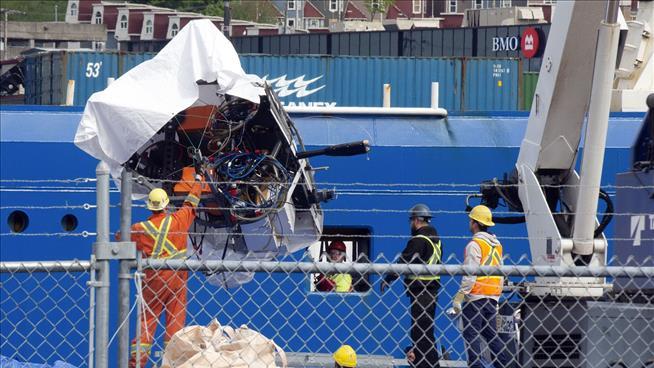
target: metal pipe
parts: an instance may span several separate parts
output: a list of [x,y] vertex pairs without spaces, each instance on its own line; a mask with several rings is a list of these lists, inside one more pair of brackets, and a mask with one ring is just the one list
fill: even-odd
[[[123,368],[127,368],[129,360],[129,323],[122,323],[129,318],[130,302],[130,282],[131,278],[129,261],[121,259],[119,265],[119,278],[118,293],[119,297],[118,314],[118,323],[120,327],[118,333],[118,367]],[[121,177],[121,209],[120,224],[121,240],[128,242],[131,238],[132,178],[131,172],[124,167]]]
[[620,8],[619,4],[619,0],[608,0],[607,3],[607,9],[605,17],[605,22],[609,24],[613,24],[617,23],[618,15]]
[[446,117],[448,114],[447,110],[440,108],[415,108],[393,107],[386,108],[384,107],[310,107],[295,106],[291,107],[283,107],[290,114],[310,114],[333,115],[343,114],[360,115],[378,115],[401,116],[423,116]]
[[67,85],[65,106],[72,106],[74,105],[75,87],[75,80],[69,80]]
[[231,37],[230,27],[231,25],[231,16],[230,1],[228,0],[224,0],[223,3],[224,12],[223,23],[223,32],[226,37],[229,38]]
[[[88,284],[89,288],[89,336],[89,341],[88,368],[94,368],[95,344],[94,335],[95,337],[95,305],[96,307],[95,298],[95,269],[91,269],[89,273],[89,280]],[[91,263],[94,267],[95,258],[92,254],[91,259]]]
[[73,260],[71,261],[44,261],[22,262],[0,262],[0,273],[25,273],[46,272],[50,273],[57,272],[88,272],[91,268],[91,261],[83,261]]
[[[577,199],[573,231],[573,253],[580,255],[592,255],[594,251],[594,234],[596,223],[596,215],[598,204],[598,197],[605,151],[613,82],[615,71],[615,62],[617,55],[619,32],[619,26],[616,22],[608,23],[603,21],[600,25],[595,59],[594,70],[582,162],[581,168],[579,193]],[[607,11],[607,17],[613,17],[613,10]],[[609,9],[613,8],[615,1],[609,1]]]
[[438,108],[439,100],[439,82],[432,82],[431,87],[431,109],[436,109]]
[[607,276],[650,277],[654,276],[654,267],[638,267],[596,266],[582,267],[560,266],[489,266],[437,265],[404,264],[354,263],[349,264],[339,263],[287,262],[265,261],[215,261],[146,259],[142,262],[145,269],[164,269],[221,272],[255,272],[278,273],[344,273],[371,274],[382,274],[391,273],[404,275],[408,274],[417,275],[478,275],[537,276],[575,276],[579,277],[584,276],[602,277]]
[[[108,368],[108,338],[109,308],[109,260],[99,260],[96,262],[97,268],[97,283],[95,321],[96,330],[95,339],[95,366],[98,368]],[[109,174],[110,172],[109,167],[105,162],[100,162],[96,168],[97,212],[97,232],[96,247],[101,244],[107,244],[109,241]]]
[[386,108],[390,108],[391,106],[391,85],[389,84],[384,84],[383,87],[383,107]]

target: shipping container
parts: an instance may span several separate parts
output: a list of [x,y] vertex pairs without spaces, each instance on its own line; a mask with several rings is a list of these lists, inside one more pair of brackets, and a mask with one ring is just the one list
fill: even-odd
[[125,73],[141,63],[150,59],[154,57],[157,53],[129,53],[120,55],[120,75],[125,74]]
[[[456,58],[423,58],[295,56],[241,55],[242,68],[248,73],[260,76],[273,85],[283,103],[290,106],[383,106],[383,84],[391,84],[391,107],[429,107],[431,103],[431,82],[439,82],[439,106],[451,111],[506,110],[517,110],[519,106],[519,59],[487,59],[479,60]],[[26,104],[65,104],[68,80],[75,80],[74,105],[84,105],[91,94],[106,88],[108,78],[116,78],[157,54],[151,53],[140,53],[57,52],[37,55],[26,60]],[[466,88],[474,88],[467,94]]]
[[522,86],[522,99],[521,110],[525,110],[530,111],[532,106],[533,98],[535,91],[538,79],[539,73],[529,72],[523,73]]
[[513,111],[518,110],[520,93],[519,88],[520,65],[518,59],[466,59],[464,65],[464,94],[463,103],[461,107],[461,111]]
[[449,110],[460,111],[461,89],[461,59],[359,57],[283,56],[243,55],[241,59],[243,69],[248,73],[257,75],[270,82],[284,104],[294,106],[383,106],[383,84],[391,84],[391,105],[395,107],[430,107],[431,82],[439,82],[439,105]]
[[107,87],[109,78],[116,78],[120,75],[119,68],[119,53],[93,52],[70,52],[64,54],[65,58],[66,72],[66,80],[75,80],[75,86],[74,105],[84,105],[90,96],[94,93],[102,90]]
[[[500,26],[472,28],[449,28],[399,31],[349,32],[318,34],[300,34],[233,37],[232,42],[239,54],[260,54],[284,56],[292,55],[353,56],[420,57],[446,57],[521,58],[524,71],[539,72],[542,61],[542,57],[550,27],[549,23],[528,25]],[[531,27],[535,28],[538,35],[538,47],[536,55],[527,59],[521,52],[521,40],[525,31]]]
[[120,75],[119,70],[119,54],[112,52],[59,51],[39,54],[25,59],[26,66],[25,85],[25,100],[27,104],[57,105],[65,104],[68,85],[68,81],[75,80],[74,99],[74,105],[84,105],[91,94],[107,87],[108,78],[116,78]]

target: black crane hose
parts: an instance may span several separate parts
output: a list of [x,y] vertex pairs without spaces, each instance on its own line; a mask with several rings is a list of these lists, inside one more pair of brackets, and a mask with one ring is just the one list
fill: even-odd
[[600,189],[599,198],[603,200],[606,204],[606,208],[603,215],[599,225],[596,229],[594,233],[594,237],[596,238],[601,235],[612,219],[613,218],[614,208],[613,203],[609,195],[604,190]]
[[[606,204],[606,208],[603,215],[599,225],[594,232],[594,237],[596,238],[601,235],[611,221],[613,217],[614,210],[614,206],[612,201],[609,195],[604,190],[600,189],[599,195],[599,199],[603,200]],[[518,224],[526,222],[526,218],[523,214],[522,216],[493,216],[493,222],[500,224]],[[466,202],[466,212],[470,212],[473,208]]]

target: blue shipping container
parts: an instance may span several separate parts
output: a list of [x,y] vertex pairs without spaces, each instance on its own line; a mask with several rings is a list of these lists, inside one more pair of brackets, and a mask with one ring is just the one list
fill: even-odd
[[519,110],[519,77],[520,73],[519,62],[517,59],[466,59],[464,67],[464,102],[461,110],[466,111],[512,111]]
[[74,105],[85,105],[89,97],[94,93],[105,89],[108,84],[108,78],[118,78],[119,74],[119,56],[117,53],[95,52],[70,52],[66,54],[66,74],[67,80],[75,80],[75,86]]
[[122,54],[120,57],[120,75],[124,74],[131,69],[145,61],[152,59],[157,53],[130,53],[128,54]]
[[113,52],[59,51],[61,52],[44,53],[29,57],[25,60],[26,66],[25,84],[26,104],[60,105],[65,104],[68,85],[68,81],[75,80],[74,105],[84,105],[90,96],[95,92],[105,89],[108,84],[108,78],[116,78],[120,75],[119,70],[119,53]]
[[241,60],[243,68],[247,73],[258,75],[271,83],[283,103],[288,106],[382,106],[383,98],[383,84],[391,84],[391,107],[429,107],[431,96],[431,82],[439,82],[439,105],[449,110],[458,111],[461,106],[461,59],[366,57],[291,56],[242,55]]
[[[258,75],[271,83],[283,103],[288,106],[383,106],[383,84],[391,84],[391,107],[429,107],[431,99],[431,82],[439,82],[439,105],[449,111],[472,111],[519,110],[519,59],[408,58],[384,57],[280,56],[258,55],[241,55],[241,64],[247,73]],[[125,54],[110,52],[60,52],[38,55],[26,60],[26,104],[65,104],[67,80],[75,80],[75,105],[84,105],[91,94],[107,87],[107,78],[116,78],[143,62],[154,57],[155,53]]]

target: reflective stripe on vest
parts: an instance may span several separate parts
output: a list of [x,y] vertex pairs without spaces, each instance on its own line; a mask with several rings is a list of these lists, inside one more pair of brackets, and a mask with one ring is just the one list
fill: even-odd
[[[166,216],[162,222],[160,227],[158,228],[150,221],[141,222],[141,224],[144,229],[146,234],[150,236],[155,242],[151,256],[151,258],[164,259],[181,259],[185,258],[185,252],[179,251],[176,247],[168,238],[168,233],[170,229],[171,221],[171,216]],[[163,254],[164,250],[167,254],[165,257]]]
[[[477,276],[476,281],[472,288],[470,294],[479,295],[499,296],[502,291],[503,276]],[[472,238],[480,247],[481,251],[481,266],[502,266],[502,248],[501,244],[493,245],[486,241],[480,238]]]
[[139,344],[133,343],[132,342],[130,352],[131,350],[131,355],[135,355],[137,350],[139,350],[144,353],[149,354],[150,350],[151,350],[152,344],[146,343],[141,343]]
[[200,199],[196,196],[192,194],[188,194],[186,198],[185,197],[185,202],[186,202],[190,203],[193,207],[197,207],[199,205]]
[[[431,245],[433,249],[433,253],[425,265],[430,265],[440,263],[441,257],[441,244],[440,239],[436,244],[428,237],[424,235],[417,235],[412,238],[421,238],[427,241]],[[406,278],[414,280],[421,280],[426,281],[437,280],[441,279],[439,275],[434,275],[416,276],[410,275]]]

